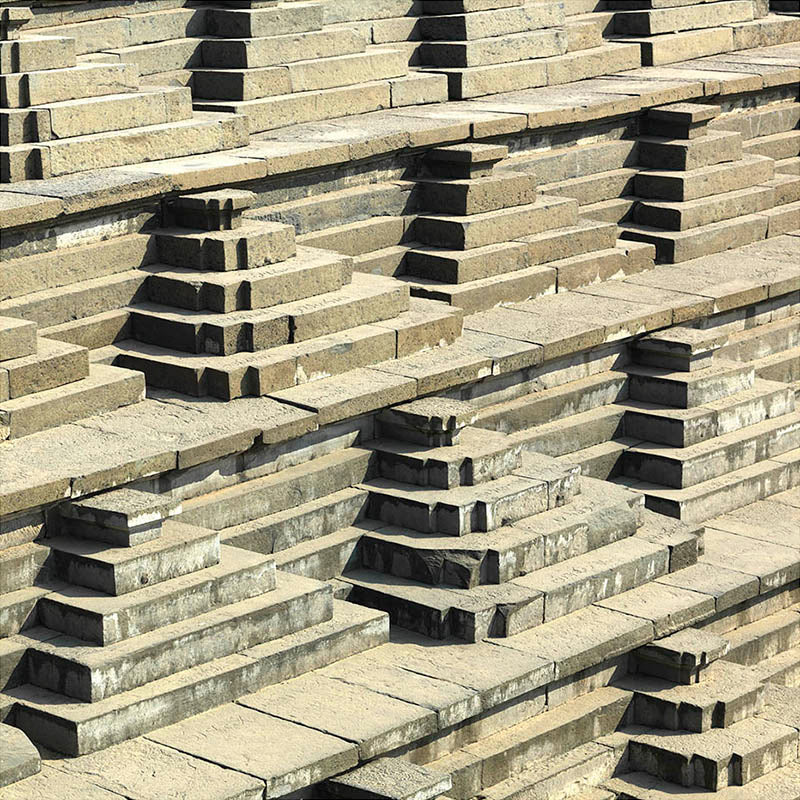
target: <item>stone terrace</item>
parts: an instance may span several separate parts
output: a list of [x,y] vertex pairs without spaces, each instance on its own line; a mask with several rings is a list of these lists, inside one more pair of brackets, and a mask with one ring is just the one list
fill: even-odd
[[[416,798],[420,800],[661,800],[677,796],[800,800],[800,20],[788,4],[743,0],[615,2],[245,0],[223,4],[141,0],[127,3],[4,3],[0,10],[0,155],[6,168],[0,203],[0,789],[3,798]],[[104,93],[74,76],[97,70],[125,74],[124,90]],[[152,121],[165,101],[177,116]]]

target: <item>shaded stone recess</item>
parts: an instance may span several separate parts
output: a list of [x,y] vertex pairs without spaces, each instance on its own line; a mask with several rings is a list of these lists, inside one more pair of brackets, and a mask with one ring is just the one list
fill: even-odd
[[155,0],[44,2],[0,4],[0,796],[11,798],[286,800],[381,798],[396,800],[660,800],[673,797],[800,800],[800,102],[800,17],[791,4],[761,0],[234,0],[221,4]]

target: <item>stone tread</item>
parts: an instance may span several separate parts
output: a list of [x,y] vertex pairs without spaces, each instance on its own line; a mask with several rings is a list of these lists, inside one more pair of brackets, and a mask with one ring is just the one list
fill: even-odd
[[780,611],[769,616],[741,626],[723,636],[729,641],[729,651],[725,658],[735,663],[756,667],[761,663],[793,647],[800,645],[800,614],[798,608],[795,607]]

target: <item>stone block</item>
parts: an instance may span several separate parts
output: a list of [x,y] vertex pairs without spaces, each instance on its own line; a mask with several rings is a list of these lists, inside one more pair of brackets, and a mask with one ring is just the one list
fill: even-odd
[[37,349],[36,324],[25,320],[9,317],[0,317],[0,362],[33,355]]

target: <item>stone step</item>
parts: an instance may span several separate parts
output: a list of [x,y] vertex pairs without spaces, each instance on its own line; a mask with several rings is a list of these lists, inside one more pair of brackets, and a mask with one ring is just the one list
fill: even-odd
[[[173,123],[189,119],[192,115],[191,94],[187,88],[180,87],[170,88],[166,87],[145,91],[105,95],[88,99],[69,100],[32,107],[36,114],[39,131],[38,137],[29,141],[59,140],[113,131],[119,131],[148,126]],[[21,144],[13,141],[9,144]]]
[[360,220],[330,227],[298,236],[298,242],[306,246],[333,251],[351,256],[364,255],[383,248],[399,245],[404,239],[407,226],[407,219],[400,216],[378,216],[365,220]]
[[791,130],[760,137],[749,141],[743,147],[743,153],[750,155],[768,156],[776,161],[796,158],[800,145],[800,130]]
[[757,186],[692,201],[678,202],[654,202],[647,200],[639,200],[634,209],[633,220],[640,225],[675,231],[685,231],[706,225],[774,208],[776,195],[774,186]]
[[12,711],[14,723],[39,743],[58,752],[77,755],[96,751],[195,715],[267,686],[289,679],[384,643],[388,640],[388,621],[385,615],[334,600],[331,620],[239,653],[173,674],[142,687],[95,703],[69,702],[61,695],[28,684],[6,691],[1,700],[14,704]]
[[4,723],[0,723],[0,750],[3,754],[3,758],[0,764],[0,789],[8,787],[40,772],[41,768],[41,760],[39,752],[23,732]]
[[69,537],[55,537],[47,541],[53,551],[51,557],[53,575],[74,584],[116,596],[133,592],[148,584],[152,585],[216,565],[219,561],[219,534],[214,531],[170,520],[165,523],[161,537],[131,548],[125,547],[114,548],[97,542]]
[[629,761],[632,770],[645,772],[686,787],[696,786],[715,792],[730,786],[743,786],[760,777],[797,759],[798,747],[798,734],[796,729],[762,719],[746,719],[724,729],[712,729],[703,733],[675,734],[670,732],[635,735],[629,743]]
[[209,100],[238,100],[245,101],[290,94],[297,92],[313,92],[363,83],[366,75],[372,81],[384,80],[403,76],[408,73],[407,57],[403,51],[377,48],[373,47],[361,52],[309,60],[300,60],[274,67],[263,67],[243,69],[202,69],[194,73],[194,95]]
[[34,323],[11,317],[0,317],[0,362],[5,362],[14,359],[35,355],[37,350],[37,327]]
[[[562,420],[625,399],[627,395],[627,376],[624,372],[608,371],[548,388],[514,399],[494,404],[478,410],[474,425],[507,433],[527,433],[528,428]],[[618,409],[615,413],[622,416]]]
[[560,457],[561,461],[579,466],[582,475],[602,480],[604,481],[623,473],[623,460],[625,452],[633,446],[641,443],[637,440],[621,438],[591,446]]
[[[504,783],[524,774],[525,770],[545,769],[557,759],[581,748],[591,746],[593,740],[613,733],[626,717],[631,699],[631,694],[612,687],[602,687],[547,710],[526,720],[499,730],[427,764],[432,771],[452,775],[454,788],[450,795],[455,800],[468,800],[477,794],[494,798],[489,792],[502,788]],[[529,797],[535,800],[551,796],[547,794],[523,794],[514,799]]]
[[116,597],[75,586],[51,592],[40,600],[37,611],[40,624],[49,629],[83,641],[105,646],[126,640],[149,632],[270,591],[275,588],[275,563],[270,559],[231,546],[221,546],[219,564]]
[[100,169],[230,149],[247,144],[246,119],[238,115],[197,112],[191,119],[124,130],[85,135],[38,144],[26,144],[8,148],[9,181],[57,177],[91,169]]
[[301,300],[339,290],[351,282],[353,266],[351,259],[320,250],[300,246],[295,256],[275,264],[230,272],[215,272],[157,264],[146,266],[144,270],[149,276],[147,280],[147,292],[150,302],[195,311],[206,310],[224,314],[239,310],[251,310]]
[[409,287],[413,297],[433,301],[441,302],[462,310],[468,315],[489,309],[503,303],[512,302],[520,302],[556,292],[556,272],[547,266],[533,266],[498,275],[458,284],[441,283],[421,278],[407,279],[401,278]]
[[143,376],[139,372],[97,364],[91,364],[87,377],[61,386],[0,403],[0,439],[15,439],[92,416],[109,412],[145,399],[145,385]]
[[589,205],[613,199],[634,195],[634,181],[638,170],[628,167],[618,169],[603,171],[554,183],[543,184],[539,189],[545,194],[556,196],[571,197],[577,200],[581,206]]
[[480,531],[492,531],[502,526],[548,509],[548,482],[517,475],[511,475],[474,486],[462,486],[449,489],[437,489],[404,484],[382,478],[376,478],[359,486],[370,492],[368,517],[424,533],[436,533],[458,536]]
[[399,759],[388,757],[374,760],[352,771],[328,780],[325,784],[327,796],[334,798],[347,798],[358,795],[371,797],[377,800],[394,800],[399,797],[405,800],[436,800],[452,788],[452,782],[449,776],[438,775],[422,766]]
[[227,7],[210,8],[206,15],[207,33],[212,36],[234,39],[250,39],[316,31],[323,27],[323,4],[319,3],[304,2],[302,3],[287,3],[271,7],[242,9]]
[[786,319],[779,319],[757,327],[733,332],[729,335],[726,342],[715,352],[716,356],[729,360],[746,361],[754,361],[776,355],[795,348],[800,347],[800,320],[796,317],[790,317]]
[[274,561],[278,569],[289,573],[329,582],[340,577],[346,571],[359,568],[359,544],[365,533],[365,529],[356,525],[336,529],[327,533],[328,528],[333,527],[336,523],[331,522],[327,527],[315,532],[313,538],[304,541],[300,535],[298,543],[275,553]]
[[540,196],[536,203],[496,211],[474,214],[468,217],[441,215],[423,215],[418,217],[414,225],[415,237],[426,244],[457,250],[466,250],[516,239],[545,231],[577,224],[577,202],[569,198],[555,198]]
[[391,439],[380,439],[367,446],[376,454],[375,463],[376,474],[384,478],[399,482],[445,489],[460,486],[474,485],[507,476],[521,466],[521,446],[510,444],[506,435],[478,428],[467,427],[462,433],[458,445],[430,448]]
[[409,310],[409,289],[392,279],[355,272],[351,283],[332,291],[270,307],[222,314],[175,309],[155,304],[140,304],[130,308],[133,337],[144,343],[168,347],[191,353],[208,353],[216,355],[231,355],[241,352],[256,352],[292,343],[299,343],[359,326],[391,319]]
[[690,487],[762,461],[800,447],[800,412],[794,411],[785,415],[758,423],[685,448],[672,448],[644,443],[628,448],[623,457],[623,473],[630,478],[680,489]]
[[131,269],[119,273],[93,278],[58,288],[46,289],[0,302],[0,313],[13,315],[39,324],[43,328],[82,319],[136,302],[146,297],[145,288],[146,274],[136,269]]
[[5,385],[0,396],[5,400],[14,400],[82,380],[89,376],[89,362],[88,351],[83,347],[41,337],[36,338],[36,352],[30,355],[9,359],[2,362]]
[[[535,58],[508,63],[460,68],[428,67],[430,71],[447,76],[448,92],[451,99],[466,100],[499,92],[509,92],[541,87],[548,85],[548,58]],[[568,56],[555,56],[555,58],[565,58]]]
[[43,570],[48,554],[48,550],[45,546],[32,542],[8,547],[0,551],[0,596],[4,594],[31,587],[44,574]]
[[216,101],[195,99],[194,108],[199,111],[241,115],[247,119],[250,133],[257,133],[297,124],[321,121],[354,114],[363,114],[391,107],[391,96],[392,80],[367,82],[328,89],[308,91],[300,91],[251,100]]
[[704,405],[752,388],[755,380],[754,368],[750,365],[716,359],[711,366],[694,372],[673,372],[655,367],[632,364],[625,367],[629,377],[629,397],[633,400],[655,403],[677,408],[689,409]]
[[[526,60],[535,53],[539,58],[567,53],[568,41],[566,31],[560,28],[551,28],[543,30],[531,30],[515,33],[461,41],[440,39],[423,42],[418,50],[422,64],[441,67],[462,67],[467,68],[510,63]],[[427,20],[421,22],[423,29]]]
[[419,195],[420,209],[429,213],[459,216],[468,216],[535,203],[538,197],[536,180],[534,176],[509,170],[497,170],[489,174],[476,177],[455,177],[451,179],[437,178],[422,178],[417,183]]
[[774,162],[765,156],[745,155],[741,160],[722,163],[683,172],[671,170],[641,170],[635,177],[635,194],[641,197],[670,202],[687,202],[737,191],[768,182],[773,179],[775,168]]
[[[753,3],[748,0],[723,0],[718,2],[693,4],[679,3],[674,7],[665,7],[652,4],[645,10],[621,10],[614,17],[615,32],[622,34],[645,35],[669,34],[678,31],[710,28],[733,23],[750,21],[754,19]],[[630,9],[629,3],[612,0],[608,6],[612,9]]]
[[[668,800],[685,789],[673,783],[661,780],[643,772],[632,772],[609,779],[604,785],[613,789],[613,794],[609,794],[608,798],[621,798],[621,800]],[[786,767],[775,769],[762,777],[748,783],[746,793],[748,800],[768,800],[778,797],[782,800],[800,800],[800,769],[797,764],[790,764]],[[715,792],[713,796],[719,800],[735,800],[737,795],[742,796],[742,791],[737,787],[732,787]]]
[[610,778],[614,773],[620,756],[612,748],[596,742],[590,742],[559,756],[550,757],[495,785],[482,794],[488,800],[522,800],[526,798],[554,800],[591,800],[604,799],[601,793],[594,795],[593,788],[576,795],[577,787],[589,785]]
[[25,108],[72,100],[138,91],[138,70],[131,64],[106,63],[102,64],[84,64],[64,68],[0,75],[0,93],[4,97],[4,108]]
[[569,417],[542,424],[528,431],[522,431],[512,436],[515,440],[522,443],[526,448],[542,454],[558,457],[567,456],[607,442],[621,436],[624,428],[624,410],[616,406],[602,406],[581,412]]
[[290,259],[296,255],[294,230],[289,226],[267,221],[236,220],[236,227],[225,229],[200,230],[199,225],[207,225],[206,221],[191,217],[182,219],[178,217],[178,223],[186,227],[156,229],[154,234],[159,261],[171,266],[201,271],[224,271],[250,270]]
[[230,39],[208,38],[202,41],[202,61],[204,67],[236,68],[249,69],[263,67],[276,67],[297,61],[326,58],[363,52],[365,48],[364,41],[355,31],[348,28],[326,28],[322,30],[268,36],[256,38]]
[[438,346],[443,342],[451,343],[459,337],[461,329],[461,315],[450,310],[420,311],[414,306],[423,301],[412,300],[411,309],[391,319],[357,327],[297,343],[273,348],[254,354],[247,352],[231,356],[195,355],[127,340],[103,349],[103,358],[145,373],[149,384],[195,396],[212,396],[228,400],[248,395],[262,396],[278,390],[322,379],[358,368],[412,354],[418,350]]
[[703,136],[690,140],[644,136],[638,139],[639,147],[638,152],[639,162],[641,166],[662,170],[690,171],[723,163],[739,161],[743,156],[741,135],[737,132],[721,131],[710,131]]
[[609,544],[587,553],[514,579],[511,583],[541,593],[544,598],[544,621],[548,622],[600,601],[645,584],[669,572],[669,552],[667,548],[633,537]]
[[227,487],[184,501],[181,519],[187,523],[219,531],[287,510],[296,510],[302,505],[325,497],[363,481],[370,473],[372,456],[369,450],[351,447],[325,454],[306,462],[284,468],[277,472]]
[[526,237],[514,242],[504,242],[466,251],[424,247],[415,247],[406,255],[406,271],[409,275],[445,283],[460,284],[500,275],[533,266],[555,262],[603,250],[613,249],[616,245],[617,226],[607,223],[579,220],[577,225],[548,230]]
[[572,52],[601,47],[604,43],[603,30],[604,26],[601,21],[591,19],[591,15],[584,15],[567,20],[565,27],[567,35],[568,51]]
[[786,158],[775,161],[775,169],[776,173],[781,174],[800,175],[800,157],[789,157],[791,158]]
[[431,585],[441,584],[467,589],[483,584],[503,584],[515,578],[591,552],[636,533],[641,517],[641,500],[628,492],[622,492],[599,481],[580,479],[584,490],[565,504],[522,519],[493,533],[472,533],[459,538],[427,535],[400,528],[381,527],[365,532],[360,545],[363,566],[375,571]]
[[752,669],[754,674],[758,679],[768,683],[792,687],[800,686],[800,646],[796,646],[777,654],[761,662]]
[[54,638],[47,629],[31,629],[20,636],[28,643],[27,666],[29,684],[92,704],[176,673],[303,630],[332,619],[332,594],[329,585],[297,576],[280,574],[274,589],[235,603],[226,601],[224,605],[123,641],[102,646],[86,644],[83,640],[65,636]]
[[743,246],[766,238],[769,224],[768,216],[764,214],[754,214],[701,226],[687,231],[669,232],[646,226],[626,222],[622,225],[621,238],[652,243],[656,247],[659,261],[667,263],[677,263]]
[[387,612],[393,624],[434,639],[445,639],[453,637],[472,643],[479,642],[491,636],[503,638],[542,624],[542,597],[539,592],[509,583],[498,586],[481,585],[468,590],[422,584],[417,582],[364,569],[357,569],[343,575],[342,580],[351,586],[348,601]]
[[626,409],[624,428],[627,437],[678,448],[686,448],[792,412],[797,407],[792,391],[782,383],[756,378],[751,388],[691,409],[679,409],[659,404],[630,400],[619,403]]
[[729,642],[729,651],[725,658],[731,662],[753,667],[791,649],[800,646],[800,613],[794,608],[789,608],[742,626],[724,635]]
[[703,670],[701,682],[689,685],[676,684],[670,681],[644,675],[630,675],[618,682],[619,687],[634,692],[632,723],[656,729],[702,733],[712,729],[727,728],[741,721],[755,716],[764,705],[764,685],[751,675],[749,668],[723,661],[714,663]]
[[791,466],[789,456],[786,461],[763,461],[731,472],[724,476],[699,483],[684,489],[665,488],[659,485],[624,478],[616,479],[617,483],[626,486],[644,494],[647,508],[664,515],[690,522],[702,522],[782,491],[790,485]]
[[800,345],[779,353],[756,360],[753,365],[759,378],[787,383],[793,383],[800,379]]
[[456,4],[439,2],[425,10],[425,15],[420,18],[419,29],[423,39],[435,41],[471,41],[559,26],[564,23],[564,9],[554,2],[538,3],[528,3],[521,0],[511,2],[486,4],[482,7],[468,8]]

